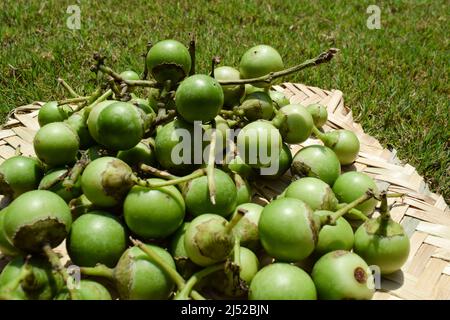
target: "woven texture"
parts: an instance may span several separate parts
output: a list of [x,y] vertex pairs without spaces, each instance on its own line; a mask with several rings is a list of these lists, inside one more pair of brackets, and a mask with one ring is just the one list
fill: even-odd
[[[274,88],[282,92],[289,98],[291,103],[306,105],[313,103],[320,103],[328,107],[328,123],[322,128],[326,131],[340,128],[351,130],[357,135],[361,143],[361,150],[354,165],[344,168],[343,171],[354,170],[361,171],[373,177],[381,190],[406,194],[403,198],[390,199],[390,203],[396,202],[391,211],[392,218],[403,225],[410,238],[411,246],[410,256],[402,270],[382,279],[381,288],[377,290],[374,299],[450,299],[450,210],[443,197],[430,192],[423,178],[416,172],[415,168],[407,164],[403,164],[397,159],[395,150],[384,149],[376,139],[364,133],[362,127],[353,121],[352,113],[344,104],[342,91],[336,90],[329,91],[300,84],[285,83]],[[38,128],[37,115],[40,103],[17,108],[0,132],[0,163],[13,155],[18,146],[24,155],[34,155],[32,143],[33,137]],[[260,184],[260,192],[266,198],[272,198],[282,192],[289,183],[291,177],[287,174],[278,180]],[[302,146],[322,143],[317,139],[308,139],[304,144],[291,146],[294,155]],[[265,201],[260,196],[259,201]]]

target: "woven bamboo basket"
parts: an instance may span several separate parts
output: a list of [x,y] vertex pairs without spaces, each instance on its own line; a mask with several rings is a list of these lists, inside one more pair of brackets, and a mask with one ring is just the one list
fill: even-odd
[[[357,135],[361,143],[360,155],[352,166],[343,168],[344,171],[355,170],[363,172],[374,178],[381,190],[406,194],[403,198],[391,198],[390,203],[396,202],[391,211],[392,218],[403,225],[410,239],[411,246],[410,255],[402,270],[382,278],[381,287],[374,295],[374,299],[387,300],[410,299],[436,299],[445,300],[450,299],[450,210],[443,197],[430,192],[424,180],[411,165],[401,163],[397,157],[395,150],[384,149],[375,138],[365,134],[361,126],[353,121],[352,113],[344,104],[342,91],[336,90],[326,90],[301,84],[285,83],[274,88],[282,92],[289,98],[291,103],[306,105],[313,103],[320,103],[327,106],[329,116],[327,124],[323,127],[325,131],[341,128],[351,130]],[[0,163],[15,154],[17,147],[25,155],[34,155],[32,143],[34,135],[38,128],[37,114],[42,102],[16,108],[0,131]],[[263,202],[281,193],[289,183],[291,177],[287,174],[277,181],[264,182],[260,183],[260,196],[255,197],[257,201]],[[310,138],[301,145],[291,146],[293,154],[303,146],[322,143],[318,140]],[[64,245],[56,249],[64,254]]]

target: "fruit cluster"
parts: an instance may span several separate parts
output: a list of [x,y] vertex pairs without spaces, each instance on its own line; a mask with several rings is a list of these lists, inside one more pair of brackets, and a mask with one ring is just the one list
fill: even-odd
[[[330,60],[337,50],[333,49],[297,66],[285,69],[281,55],[268,45],[255,46],[243,54],[238,69],[227,66],[218,67],[219,59],[214,57],[210,74],[195,74],[195,41],[188,48],[176,40],[163,40],[148,48],[142,77],[132,71],[117,73],[105,64],[105,58],[96,54],[93,68],[100,87],[89,96],[79,96],[63,79],[59,80],[72,98],[44,103],[38,114],[40,128],[33,139],[36,157],[14,156],[0,164],[0,190],[8,203],[0,212],[0,252],[11,259],[0,275],[0,299],[202,299],[206,298],[277,299],[370,299],[374,293],[372,269],[387,274],[399,270],[409,255],[409,241],[401,226],[390,218],[387,198],[395,195],[380,191],[370,176],[352,171],[341,174],[341,167],[353,164],[361,147],[355,134],[347,130],[337,130],[325,133],[321,128],[327,122],[327,109],[318,103],[306,106],[291,103],[282,93],[271,90],[272,83],[277,78]],[[290,170],[293,180],[283,193],[263,206],[251,201],[259,189],[258,181],[278,179]],[[289,145],[302,143],[312,135],[324,143],[305,147],[292,157]],[[64,241],[70,261],[65,267],[53,249]],[[370,218],[380,200],[379,217]],[[72,275],[80,271],[81,281]]]

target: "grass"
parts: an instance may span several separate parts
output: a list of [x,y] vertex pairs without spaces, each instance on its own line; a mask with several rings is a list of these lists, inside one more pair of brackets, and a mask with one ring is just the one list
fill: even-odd
[[[188,32],[194,31],[198,37],[197,72],[207,72],[212,55],[221,55],[223,64],[236,66],[242,53],[252,45],[263,43],[270,44],[279,50],[288,66],[316,55],[332,46],[342,49],[339,56],[331,63],[285,78],[284,81],[296,81],[325,88],[338,88],[344,92],[346,103],[367,132],[377,138],[385,145],[397,149],[399,157],[417,168],[434,190],[442,193],[450,203],[450,131],[448,120],[450,111],[449,64],[449,38],[445,36],[448,24],[448,2],[444,0],[428,1],[377,1],[381,11],[381,29],[369,30],[365,24],[369,16],[365,9],[375,1],[239,1],[235,0],[221,1],[125,1],[121,0],[97,1],[56,0],[52,1],[18,0],[0,2],[0,108],[2,120],[13,107],[36,101],[62,98],[66,94],[57,86],[56,77],[65,78],[78,92],[89,92],[94,87],[93,77],[90,70],[92,52],[101,50],[108,55],[110,64],[117,70],[132,69],[142,70],[142,54],[148,40],[155,42],[165,38],[175,38],[188,43]],[[81,30],[69,30],[66,26],[67,6],[77,4],[81,7]]]

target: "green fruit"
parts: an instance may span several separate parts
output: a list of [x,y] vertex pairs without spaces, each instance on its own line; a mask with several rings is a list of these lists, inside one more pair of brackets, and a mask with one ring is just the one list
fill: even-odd
[[[245,92],[245,85],[221,85],[223,91],[224,97],[224,102],[223,107],[229,109],[238,105]],[[214,78],[219,81],[222,80],[240,80],[240,74],[238,70],[234,68],[227,66],[222,66],[214,69]]]
[[312,277],[316,287],[319,299],[328,300],[367,300],[371,299],[374,293],[373,282],[373,276],[369,271],[369,267],[363,259],[357,255],[347,251],[339,250],[330,252],[320,258],[313,267]]
[[68,118],[73,112],[72,108],[67,105],[58,106],[58,103],[55,101],[51,101],[46,103],[39,109],[38,118],[38,122],[41,127],[47,124],[55,122],[61,122]]
[[188,257],[184,244],[184,240],[186,231],[190,223],[185,221],[172,236],[170,242],[170,252],[175,261],[176,267],[178,272],[186,279],[192,276],[193,273],[198,270],[199,267],[192,262]]
[[1,254],[8,256],[16,256],[21,254],[20,250],[19,250],[13,246],[7,238],[4,229],[4,217],[6,213],[7,207],[0,211],[0,250]]
[[177,113],[186,121],[192,123],[195,121],[207,122],[215,118],[218,114],[224,103],[224,95],[221,87],[217,80],[206,75],[197,74],[189,77],[182,81],[176,91],[175,100]]
[[82,109],[80,112],[74,113],[64,122],[73,129],[77,134],[79,138],[80,142],[80,149],[84,150],[92,146],[95,142],[90,133],[88,127],[86,120],[86,109]]
[[[315,249],[315,253],[319,256],[321,256],[329,252],[337,250],[345,250],[349,251],[353,248],[354,240],[354,236],[352,228],[350,224],[342,216],[336,220],[336,225],[323,225],[319,232],[317,244]],[[318,216],[326,216],[332,214],[332,212],[324,210],[318,210],[313,213]]]
[[125,162],[132,167],[137,167],[141,164],[145,164],[151,166],[155,164],[156,160],[155,152],[148,142],[143,140],[135,146],[130,149],[126,150],[122,150],[117,153],[117,158]]
[[[378,188],[373,179],[364,173],[352,171],[353,172],[347,172],[341,175],[335,182],[333,186],[333,191],[340,203],[349,203],[355,200],[365,194],[370,188],[375,194],[379,194]],[[368,216],[373,212],[377,204],[377,199],[371,198],[354,208],[362,212]]]
[[[159,268],[147,254],[137,247],[133,247],[126,250],[123,254],[114,270],[114,279],[121,299],[130,300],[157,300],[168,299],[174,288],[174,282],[163,270]],[[159,247],[152,245],[146,245],[158,255],[167,263],[175,269],[175,264],[170,254],[165,250]]]
[[317,300],[316,288],[310,276],[303,270],[295,266],[285,263],[274,263],[263,268],[255,275],[250,285],[249,298],[251,300]]
[[273,105],[272,100],[269,95],[265,92],[255,92],[246,96],[243,101],[239,109],[244,111],[244,115],[251,121],[254,121],[260,119],[270,120],[273,115],[273,110],[274,106]]
[[211,201],[208,186],[208,180],[207,176],[202,176],[191,180],[185,184],[182,188],[187,210],[194,216],[197,216],[206,213],[214,213],[226,217],[230,215],[236,207],[237,195],[236,187],[232,179],[226,173],[219,169],[214,169],[214,177],[217,191],[215,195],[215,205]]
[[325,182],[331,186],[340,175],[341,169],[339,160],[334,152],[330,149],[326,147],[318,145],[312,145],[302,148],[294,157],[292,163],[291,172],[299,177],[315,177]]
[[259,222],[259,234],[260,240],[265,251],[271,256],[280,261],[295,262],[303,259],[309,256],[314,250],[317,241],[317,237],[320,226],[320,223],[314,215],[310,207],[300,200],[291,198],[284,198],[274,200],[263,209]]
[[317,128],[321,128],[326,122],[328,118],[328,114],[327,110],[325,106],[317,103],[313,104],[311,104],[306,107],[307,111],[311,114],[314,124]]
[[[247,79],[259,77],[274,72],[282,70],[284,67],[283,61],[279,53],[273,48],[267,45],[259,45],[251,48],[245,52],[241,59],[239,67],[240,73],[243,79]],[[263,82],[253,83],[254,86],[261,87],[267,87],[271,84]]]
[[127,247],[127,233],[123,225],[119,222],[117,218],[109,213],[102,211],[93,211],[84,214],[74,221],[66,243],[67,251],[73,263],[79,266],[92,267],[99,263],[110,267],[114,267]]
[[189,259],[199,266],[208,266],[221,261],[224,261],[231,252],[234,244],[234,237],[227,228],[228,221],[221,216],[214,214],[205,213],[193,219],[187,228],[184,239],[184,246]]
[[330,186],[321,180],[316,178],[310,177],[305,177],[307,178],[302,178],[291,183],[286,189],[285,196],[291,198],[295,198],[304,201],[311,209],[316,210],[327,210],[334,211],[338,205],[338,201],[335,196]]
[[47,190],[34,190],[23,194],[14,200],[9,206],[4,218],[4,229],[7,239],[17,248],[27,252],[41,252],[44,245],[49,244],[52,248],[58,246],[68,234],[72,223],[72,219],[69,207],[63,199],[57,195]]
[[34,138],[33,144],[35,153],[40,160],[49,166],[53,167],[66,165],[74,163],[79,149],[79,139],[77,134],[71,127],[64,123],[58,122],[45,125],[38,130]]
[[310,114],[303,106],[294,104],[289,104],[289,105],[282,107],[278,112],[273,121],[273,123],[279,130],[284,142],[288,143],[295,144],[303,142],[308,139],[312,132],[313,126],[313,120]]
[[[197,141],[195,133],[196,127],[180,119],[177,119],[163,126],[157,133],[155,140],[155,152],[157,160],[162,167],[176,174],[182,174],[193,171],[195,167],[195,159],[194,154],[198,152],[195,148]],[[201,139],[203,133],[199,127],[200,132],[199,134]],[[202,154],[202,145],[200,145],[200,154]],[[183,150],[186,148],[190,150]]]
[[52,270],[50,263],[45,259],[38,257],[33,257],[27,260],[23,257],[19,256],[10,261],[3,270],[0,275],[0,290],[5,289],[9,283],[16,281],[21,274],[24,267],[30,268],[31,273],[21,281],[20,285],[14,291],[10,293],[15,295],[19,300],[51,300],[64,286],[64,281],[61,275],[56,270]]
[[[164,238],[175,232],[182,223],[185,215],[185,204],[182,195],[175,186],[170,186],[154,189],[147,188],[138,186],[134,186],[130,191],[124,200],[123,209],[125,221],[130,230],[137,235],[144,238]],[[161,179],[149,179],[150,182],[159,182],[164,181]]]
[[48,185],[58,179],[60,179],[67,174],[68,170],[66,169],[55,169],[45,175],[42,179],[39,184],[38,189],[45,189],[54,192],[62,198],[67,202],[71,200],[80,196],[82,192],[81,189],[81,181],[79,178],[75,183],[75,184],[70,190],[65,188],[63,185],[63,179],[54,184],[49,188],[45,187]]
[[401,269],[408,258],[410,249],[410,242],[401,225],[391,219],[386,219],[381,216],[376,219],[370,219],[360,226],[355,233],[354,252],[359,255],[370,265],[374,265],[379,267],[382,275],[389,274]]
[[245,84],[245,96],[249,95],[255,92],[261,92],[265,91],[265,89],[254,86],[250,84]]
[[95,140],[99,139],[99,135],[97,126],[98,118],[101,112],[108,106],[116,102],[118,102],[114,100],[106,100],[101,102],[94,105],[90,112],[86,111],[88,117],[87,118],[87,122],[88,130],[90,134]]
[[[112,300],[111,294],[109,292],[103,285],[95,281],[82,279],[79,283],[79,288],[75,287],[73,291],[75,295],[74,300]],[[58,294],[55,298],[55,300],[71,300],[70,293],[66,290],[62,291],[64,292]]]
[[39,182],[43,175],[43,169],[40,163],[35,159],[22,156],[14,156],[7,159],[2,163],[0,165],[0,194],[1,194],[15,198],[24,193],[31,190],[36,189]]
[[146,60],[147,68],[157,82],[164,83],[169,80],[170,80],[173,85],[177,83],[187,76],[191,68],[191,58],[188,49],[181,43],[175,40],[163,40],[152,46],[147,55]]
[[278,160],[278,170],[273,174],[269,174],[263,175],[261,174],[264,178],[269,179],[277,179],[284,175],[291,166],[292,162],[292,155],[291,151],[289,147],[290,146],[283,142],[283,146],[280,153]]
[[127,70],[120,73],[120,75],[124,80],[140,80],[140,76],[135,72],[131,70]]
[[155,112],[151,105],[149,101],[144,99],[139,98],[135,98],[129,101],[129,102],[133,104],[135,106],[143,111],[144,111],[144,113],[151,115],[156,116]]
[[274,107],[278,110],[283,107],[290,104],[290,102],[289,100],[282,92],[270,90],[269,93],[270,96],[273,102]]
[[93,138],[100,144],[109,149],[118,150],[127,150],[135,146],[143,137],[146,127],[146,120],[144,117],[142,112],[131,103],[123,102],[115,102],[108,105],[98,112],[96,119],[93,116],[92,111],[88,119],[88,124],[89,130]]
[[282,139],[278,129],[273,126],[270,122],[263,120],[259,120],[248,124],[239,132],[237,139],[237,144],[239,155],[245,163],[253,167],[268,169],[261,171],[265,174],[272,173],[272,174],[278,170],[277,166],[278,160],[282,147]]
[[244,215],[232,230],[235,237],[240,239],[240,244],[252,250],[256,250],[260,247],[259,232],[258,226],[263,207],[255,203],[245,203],[237,206],[237,207],[231,218],[232,220],[236,216],[239,209],[242,209],[246,211]]
[[347,165],[351,164],[355,161],[358,156],[360,148],[360,143],[356,135],[352,131],[346,130],[335,130],[325,134],[326,139],[324,140],[324,144],[329,147],[334,151],[342,165]]
[[228,163],[225,163],[225,167],[224,169],[230,172],[235,173],[247,179],[253,176],[255,173],[251,166],[247,165],[242,159],[240,156],[236,155],[233,159],[229,160]]
[[95,205],[103,207],[112,207],[120,203],[134,184],[131,178],[132,174],[132,170],[126,163],[119,159],[112,157],[102,157],[90,162],[86,167],[81,177],[81,187],[86,197]]
[[244,179],[238,175],[236,174],[235,173],[234,178],[237,194],[236,201],[236,205],[247,203],[251,201],[253,192],[251,187],[249,183]]

